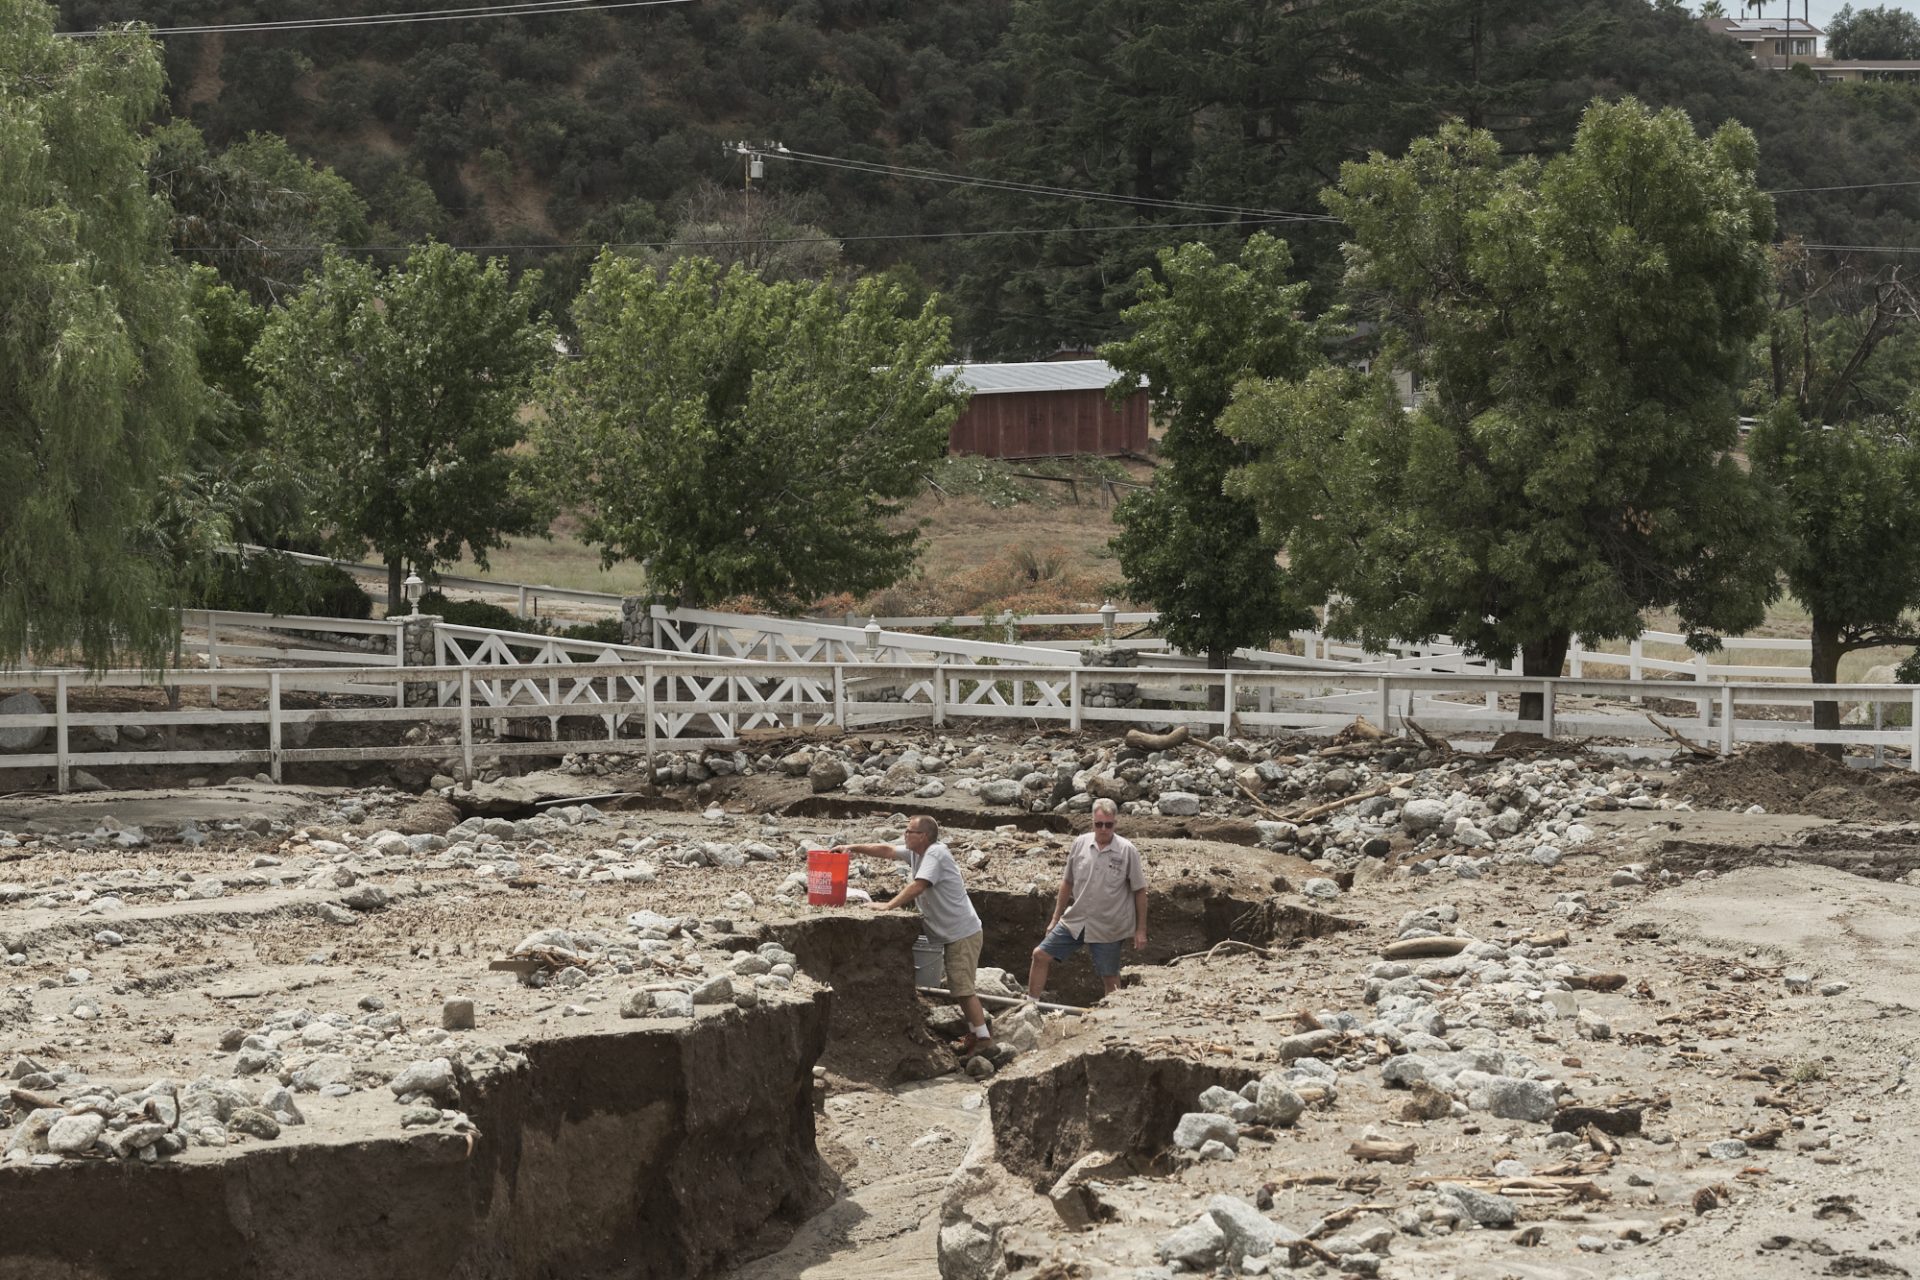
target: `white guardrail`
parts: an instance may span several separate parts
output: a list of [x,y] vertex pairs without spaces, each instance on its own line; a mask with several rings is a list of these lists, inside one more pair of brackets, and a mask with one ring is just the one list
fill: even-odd
[[[1523,731],[1661,740],[1667,735],[1634,708],[1641,699],[1674,697],[1674,681],[1568,680],[1414,672],[1200,671],[1156,666],[1121,670],[1062,664],[995,668],[953,663],[783,662],[674,658],[575,662],[565,642],[554,642],[550,662],[406,668],[403,681],[424,705],[287,707],[286,691],[312,679],[388,697],[395,668],[119,672],[27,671],[0,676],[0,686],[48,695],[54,705],[45,714],[0,716],[0,730],[52,730],[53,749],[0,756],[0,770],[55,770],[56,785],[65,790],[72,768],[172,764],[265,766],[277,780],[289,762],[457,758],[461,778],[471,782],[476,758],[736,746],[745,734],[827,726],[855,730],[873,725],[1001,719],[1081,728],[1176,722],[1229,734],[1333,731],[1361,713],[1388,730],[1412,714],[1427,731],[1441,735]],[[1920,769],[1920,686],[1726,682],[1704,695],[1705,715],[1670,726],[1725,754],[1748,742],[1830,743],[1907,753],[1908,768]],[[71,735],[76,728],[135,725],[156,729],[201,725],[250,726],[259,731],[258,745],[225,749],[73,751]],[[287,744],[286,726],[401,722],[457,723],[458,743],[296,747]],[[1842,692],[1849,701],[1905,710],[1913,719],[1903,728],[1848,726],[1822,732],[1804,721],[1740,717],[1740,710],[1832,698]],[[75,707],[76,691],[215,687],[225,690],[233,706],[140,710]],[[1527,722],[1487,707],[1529,693],[1541,695],[1543,715]],[[506,725],[547,720],[551,739],[507,741]],[[1117,681],[1156,706],[1101,706]],[[1218,690],[1226,711],[1193,706]]]

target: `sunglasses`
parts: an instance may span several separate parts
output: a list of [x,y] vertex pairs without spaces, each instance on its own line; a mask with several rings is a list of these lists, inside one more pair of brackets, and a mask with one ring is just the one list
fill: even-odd
[[1095,821],[1092,825],[1097,828],[1113,828],[1116,824],[1111,821],[1105,822]]

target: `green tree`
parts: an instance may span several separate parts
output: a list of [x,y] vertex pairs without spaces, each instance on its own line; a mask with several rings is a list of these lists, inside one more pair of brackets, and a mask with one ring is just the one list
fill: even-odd
[[[1790,250],[1780,256],[1786,304],[1777,311],[1766,342],[1764,390],[1772,402],[1747,442],[1754,474],[1775,489],[1787,518],[1787,588],[1809,610],[1812,680],[1837,684],[1840,660],[1851,652],[1883,646],[1920,644],[1920,472],[1920,447],[1913,443],[1920,403],[1912,400],[1911,370],[1920,358],[1920,309],[1895,272],[1873,283],[1872,300],[1856,312],[1817,320],[1812,313],[1839,282]],[[1840,725],[1837,701],[1815,700],[1814,728],[1833,729]],[[1889,394],[1901,394],[1903,402],[1888,404]]]
[[173,241],[183,259],[212,266],[224,281],[262,304],[293,292],[327,246],[364,243],[369,235],[366,206],[347,180],[296,155],[282,137],[254,132],[219,153],[213,152],[193,124],[181,119],[155,130],[151,170],[156,187],[174,210]]
[[800,605],[837,591],[866,592],[897,582],[915,559],[919,530],[901,523],[904,506],[944,448],[962,401],[933,371],[949,351],[948,327],[931,302],[910,313],[899,285],[869,277],[848,289],[805,282],[766,283],[739,266],[724,273],[710,260],[683,259],[663,275],[647,263],[606,254],[597,262],[575,309],[580,352],[558,370],[539,444],[557,498],[584,511],[586,538],[599,543],[605,560],[632,559],[647,564],[649,588],[657,597],[698,606],[743,594],[776,606]]
[[1826,31],[1830,57],[1843,60],[1903,60],[1920,58],[1920,18],[1906,9],[1885,5],[1855,11],[1850,4],[1843,7],[1829,22]]
[[139,130],[161,101],[162,73],[155,48],[139,36],[118,34],[87,41],[54,38],[54,9],[38,0],[0,0],[0,268],[0,592],[0,664],[12,665],[30,645],[50,656],[72,651],[92,669],[128,659],[157,664],[174,644],[174,569],[150,522],[159,486],[175,467],[201,407],[195,371],[195,326],[185,276],[167,250],[167,210],[149,191],[144,171],[149,149]]
[[[1236,481],[1234,491],[1256,499],[1269,529],[1287,544],[1294,573],[1340,594],[1330,627],[1374,646],[1446,633],[1475,653],[1508,661],[1518,652],[1526,675],[1558,676],[1573,635],[1602,640],[1639,633],[1648,609],[1673,608],[1695,648],[1711,648],[1718,632],[1757,624],[1775,591],[1776,541],[1768,502],[1731,456],[1736,439],[1732,392],[1750,341],[1763,328],[1771,204],[1753,185],[1753,136],[1730,124],[1703,141],[1682,114],[1625,102],[1588,108],[1571,152],[1544,163],[1504,163],[1493,137],[1452,124],[1405,155],[1348,166],[1327,203],[1351,228],[1349,287],[1388,335],[1388,352],[1425,381],[1426,397],[1412,413],[1332,372],[1299,384],[1270,383],[1244,397],[1229,417],[1228,431],[1266,450]],[[1523,719],[1539,716],[1538,695],[1522,700]]]
[[442,244],[417,247],[402,265],[383,271],[361,262],[330,256],[318,278],[270,319],[251,356],[264,392],[264,408],[279,440],[306,452],[317,478],[312,519],[346,548],[375,547],[388,567],[389,611],[402,612],[402,580],[409,564],[426,573],[469,552],[480,565],[511,536],[544,532],[549,514],[528,483],[517,448],[526,436],[521,414],[536,376],[552,362],[552,334],[530,305],[538,280],[510,284],[504,263],[481,261]]
[[1138,301],[1121,315],[1132,335],[1101,348],[1100,354],[1126,376],[1119,386],[1129,393],[1144,377],[1156,415],[1167,424],[1161,469],[1151,487],[1127,497],[1114,514],[1122,529],[1112,542],[1134,599],[1151,603],[1171,644],[1206,656],[1210,668],[1224,668],[1237,647],[1260,646],[1313,617],[1278,564],[1278,543],[1261,529],[1253,503],[1222,490],[1229,472],[1251,460],[1251,448],[1222,434],[1218,423],[1240,381],[1253,378],[1299,379],[1326,362],[1321,350],[1322,328],[1299,318],[1308,285],[1287,281],[1292,260],[1286,243],[1260,233],[1247,241],[1235,262],[1223,262],[1205,245],[1190,244],[1160,253],[1160,277],[1143,272],[1135,283]]

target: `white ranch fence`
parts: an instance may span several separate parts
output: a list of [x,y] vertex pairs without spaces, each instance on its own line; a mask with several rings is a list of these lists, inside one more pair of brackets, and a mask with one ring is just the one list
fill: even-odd
[[[1336,671],[1205,671],[1160,666],[1115,670],[1043,663],[1010,668],[939,662],[806,662],[663,656],[648,660],[576,659],[563,641],[539,650],[544,662],[524,660],[535,636],[526,644],[480,642],[485,664],[407,668],[406,685],[432,691],[427,705],[287,707],[286,689],[319,680],[384,696],[396,676],[392,667],[124,672],[27,671],[0,677],[0,683],[51,697],[46,714],[0,716],[0,730],[52,730],[53,749],[0,757],[0,770],[55,770],[56,785],[65,790],[75,767],[172,764],[264,766],[277,780],[287,763],[456,757],[461,779],[472,782],[475,758],[738,746],[747,735],[771,737],[786,729],[999,720],[1073,728],[1176,722],[1225,733],[1326,732],[1350,722],[1357,709],[1390,731],[1413,709],[1422,727],[1438,735],[1519,731],[1665,740],[1666,734],[1633,709],[1635,700],[1672,696],[1672,682],[1586,679],[1574,681],[1457,673]],[[1671,727],[1724,754],[1743,743],[1781,741],[1905,751],[1909,768],[1920,770],[1920,686],[1849,685],[1848,699],[1907,712],[1910,723],[1898,728],[1850,726],[1820,732],[1807,723],[1740,713],[1833,697],[1833,686],[1729,681],[1714,686],[1698,719],[1673,721]],[[254,726],[259,744],[237,749],[73,751],[70,735],[78,728],[134,724],[153,729],[199,725]],[[458,743],[318,747],[286,745],[286,725],[398,721],[458,724]],[[73,691],[155,687],[161,683],[246,690],[252,706],[86,712],[72,707]],[[569,718],[586,736],[537,741],[486,740],[486,725],[545,720],[556,730]],[[1120,677],[1158,707],[1092,706],[1088,694]],[[1542,695],[1543,715],[1529,722],[1488,711],[1488,703],[1529,693]],[[1226,710],[1190,705],[1219,690]]]

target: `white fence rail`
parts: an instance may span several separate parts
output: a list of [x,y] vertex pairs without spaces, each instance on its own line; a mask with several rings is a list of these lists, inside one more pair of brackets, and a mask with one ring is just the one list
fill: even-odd
[[[829,725],[850,729],[905,722],[943,726],[955,719],[1004,719],[1074,728],[1177,722],[1234,734],[1332,730],[1361,713],[1390,730],[1413,708],[1424,729],[1441,734],[1530,731],[1553,737],[1570,733],[1665,740],[1665,734],[1632,709],[1633,700],[1670,695],[1671,683],[1418,673],[1227,671],[1139,668],[1122,673],[1144,699],[1183,704],[1125,709],[1090,705],[1088,694],[1121,673],[1072,665],[993,668],[947,663],[821,663],[696,659],[571,662],[557,648],[536,679],[526,663],[408,669],[408,682],[443,691],[427,706],[287,708],[286,687],[311,676],[377,690],[394,680],[393,668],[171,672],[166,682],[258,691],[259,707],[90,712],[72,706],[74,690],[158,686],[151,673],[117,672],[86,678],[72,671],[33,671],[0,678],[0,684],[50,694],[54,707],[46,714],[0,716],[0,729],[52,730],[53,750],[0,757],[0,770],[52,770],[64,790],[74,767],[264,764],[276,779],[290,762],[458,757],[460,777],[472,779],[476,754],[492,757],[733,745],[753,729]],[[1713,687],[1704,716],[1672,726],[1724,754],[1747,742],[1831,743],[1907,753],[1908,767],[1920,770],[1920,686],[1850,685],[1848,699],[1903,710],[1912,719],[1899,728],[1852,726],[1819,732],[1807,722],[1740,716],[1741,710],[1834,696],[1832,685],[1725,683]],[[240,749],[73,751],[70,734],[81,727],[131,724],[157,729],[199,725],[255,726],[260,744]],[[287,724],[396,722],[458,723],[458,743],[289,748],[283,737]],[[484,741],[475,723],[545,720],[557,730],[564,718],[593,734],[564,740]],[[1526,721],[1488,711],[1486,701],[1540,694],[1542,717]],[[1184,705],[1219,689],[1226,710]]]

